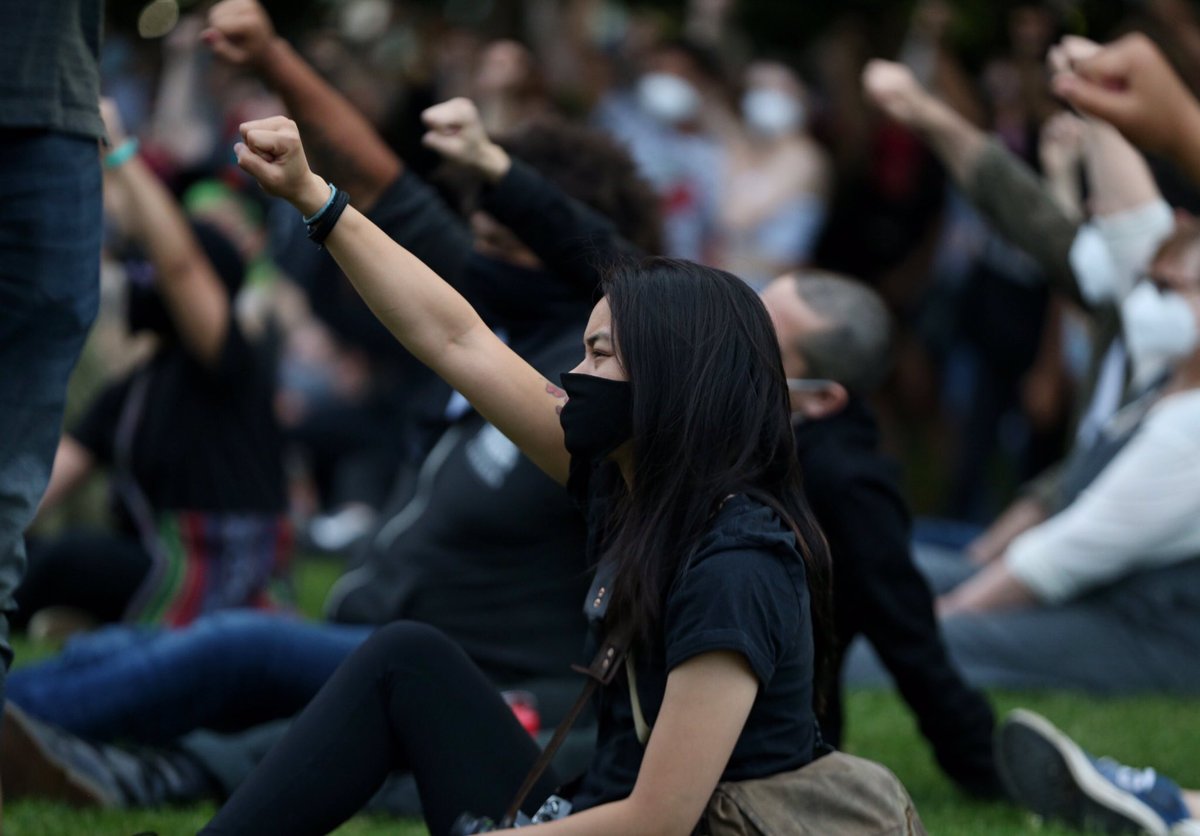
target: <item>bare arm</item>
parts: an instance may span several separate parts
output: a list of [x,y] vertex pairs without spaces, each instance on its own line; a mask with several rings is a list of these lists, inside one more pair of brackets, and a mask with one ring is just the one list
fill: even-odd
[[901,64],[877,59],[868,63],[863,74],[863,86],[868,97],[887,114],[920,135],[942,162],[958,185],[965,186],[987,143],[986,135],[957,112],[921,88],[911,71]]
[[54,509],[66,499],[84,482],[94,469],[94,458],[86,448],[69,436],[64,435],[59,443],[53,465],[49,482],[38,509],[38,514],[42,515]]
[[977,538],[968,545],[966,551],[972,562],[981,565],[990,563],[1000,557],[1016,537],[1046,520],[1049,513],[1040,501],[1031,497],[1021,497],[1016,500]]
[[670,671],[661,709],[646,748],[634,789],[628,798],[593,808],[558,821],[538,826],[549,836],[588,836],[592,834],[690,834],[694,829],[729,760],[758,692],[758,681],[744,657],[729,650],[702,654]]
[[1064,212],[1077,221],[1083,216],[1082,203],[1081,163],[1086,125],[1081,119],[1067,112],[1060,112],[1046,122],[1041,129],[1038,148],[1042,171],[1048,190]]
[[[105,169],[105,188],[118,193],[117,203],[123,207],[126,231],[143,247],[156,272],[156,286],[186,349],[206,366],[214,366],[218,360],[228,332],[231,300],[196,239],[175,199],[147,166],[135,156],[117,167]],[[105,103],[104,112],[109,136],[119,143],[122,132],[111,103]]]
[[209,11],[209,27],[202,36],[218,56],[237,65],[251,68],[281,97],[305,138],[307,151],[315,166],[333,182],[354,196],[356,207],[365,212],[371,209],[387,187],[402,171],[402,164],[364,116],[341,94],[315,72],[284,39],[276,35],[266,11],[256,0],[223,0]]
[[[347,208],[324,244],[375,315],[410,352],[465,396],[483,417],[511,438],[538,466],[562,484],[566,482],[569,460],[557,414],[566,396],[505,345],[487,327],[463,297],[426,266],[353,208]],[[243,142],[235,146],[239,164],[273,194],[286,199],[305,215],[313,215],[325,205],[330,193],[327,184],[310,171],[295,123],[282,116],[242,125]]]
[[155,145],[168,150],[175,165],[185,168],[201,163],[213,152],[217,139],[211,120],[204,114],[199,89],[201,84],[196,37],[203,23],[193,14],[183,18],[163,43],[163,67],[154,104],[151,126],[151,133]]

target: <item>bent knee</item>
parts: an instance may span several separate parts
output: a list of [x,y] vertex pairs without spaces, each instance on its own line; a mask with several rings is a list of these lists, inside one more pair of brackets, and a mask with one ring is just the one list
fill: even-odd
[[359,651],[363,655],[374,659],[394,661],[403,660],[407,666],[419,667],[426,661],[433,662],[444,658],[449,654],[463,654],[462,650],[452,639],[439,629],[424,623],[412,621],[398,621],[381,627],[370,636]]

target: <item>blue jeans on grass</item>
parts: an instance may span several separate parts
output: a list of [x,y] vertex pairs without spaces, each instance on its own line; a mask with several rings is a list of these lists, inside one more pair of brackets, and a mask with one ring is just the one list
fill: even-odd
[[5,672],[12,659],[6,614],[14,608],[12,595],[26,568],[23,534],[32,519],[47,484],[61,430],[67,382],[98,309],[101,232],[101,177],[96,140],[51,132],[0,128],[0,710],[3,704]]
[[10,676],[9,699],[33,716],[85,737],[104,741],[123,740],[164,744],[198,728],[233,732],[275,719],[291,717],[306,705],[338,667],[374,630],[373,626],[323,624],[255,610],[229,610],[203,617],[187,627],[174,630],[118,624],[71,640],[62,654],[50,660],[15,670]]

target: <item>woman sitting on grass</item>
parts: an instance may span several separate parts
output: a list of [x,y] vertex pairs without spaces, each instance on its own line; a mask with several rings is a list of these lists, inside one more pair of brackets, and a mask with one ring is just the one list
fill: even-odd
[[[373,310],[407,348],[471,401],[477,410],[584,504],[598,577],[585,607],[606,614],[601,632],[633,634],[636,693],[652,732],[645,746],[638,740],[628,682],[622,674],[598,693],[599,737],[595,756],[572,800],[574,812],[563,820],[539,826],[547,833],[691,833],[718,781],[770,776],[808,764],[820,743],[812,703],[826,668],[829,555],[806,504],[794,453],[786,384],[772,326],[758,297],[734,275],[684,262],[659,259],[613,272],[585,330],[585,359],[556,387],[507,348],[454,290],[352,208],[336,219],[343,201],[308,167],[294,122],[279,117],[243,125],[238,162],[271,193],[285,198],[310,219],[310,224]],[[399,622],[379,631],[339,669],[275,749],[208,826],[205,833],[325,833],[358,811],[392,769],[414,772],[430,832],[444,835],[463,811],[500,818],[539,751],[462,649],[428,626]],[[530,813],[560,784],[548,773],[530,795]]]

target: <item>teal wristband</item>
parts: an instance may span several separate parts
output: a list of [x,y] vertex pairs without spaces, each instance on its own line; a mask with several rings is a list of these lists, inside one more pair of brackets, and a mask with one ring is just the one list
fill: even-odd
[[329,208],[333,203],[338,193],[337,187],[333,183],[328,183],[331,189],[329,197],[323,206],[314,215],[307,217],[303,217],[303,222],[307,225],[312,225],[318,222],[324,215]]
[[139,147],[139,143],[137,137],[131,137],[122,142],[119,146],[106,154],[103,159],[103,166],[107,169],[113,169],[118,167],[129,161],[138,153]]

